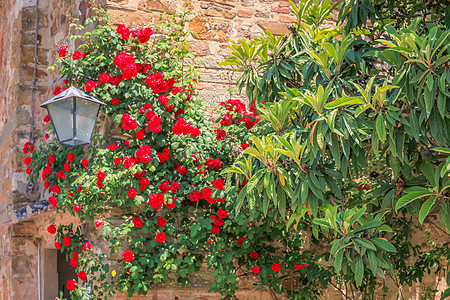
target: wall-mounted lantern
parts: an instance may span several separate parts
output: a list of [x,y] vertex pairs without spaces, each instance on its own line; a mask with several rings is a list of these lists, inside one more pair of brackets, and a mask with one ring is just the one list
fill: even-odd
[[56,96],[46,101],[41,107],[46,107],[60,144],[74,147],[90,143],[96,123],[100,106],[107,105],[102,102],[74,87],[70,87]]

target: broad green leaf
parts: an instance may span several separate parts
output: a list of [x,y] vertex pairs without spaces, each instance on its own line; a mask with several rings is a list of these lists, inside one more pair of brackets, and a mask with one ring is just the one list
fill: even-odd
[[361,284],[364,276],[364,266],[362,258],[359,256],[358,255],[357,260],[355,266],[355,279],[356,285],[358,288]]
[[332,109],[342,106],[346,105],[357,104],[366,104],[363,98],[361,97],[342,97],[344,98],[340,98],[328,103],[325,106],[325,108]]
[[397,252],[395,248],[391,243],[384,239],[378,238],[371,238],[370,240],[376,247],[388,252]]
[[386,140],[387,135],[385,126],[385,122],[383,117],[381,113],[379,114],[378,115],[376,121],[376,130],[380,141],[384,143]]
[[397,202],[395,206],[395,211],[399,211],[398,210],[406,205],[407,205],[414,201],[423,197],[428,196],[434,195],[434,193],[429,191],[427,192],[411,192],[401,197]]
[[430,213],[439,202],[439,198],[438,198],[435,196],[432,197],[428,199],[423,203],[419,212],[419,220],[420,224],[422,224],[427,215]]

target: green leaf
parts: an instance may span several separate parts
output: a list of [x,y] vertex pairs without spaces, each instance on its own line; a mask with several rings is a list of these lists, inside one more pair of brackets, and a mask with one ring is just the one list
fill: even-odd
[[332,229],[332,227],[330,223],[323,219],[315,218],[313,221],[313,223],[318,225],[326,227]]
[[391,243],[384,239],[378,238],[371,238],[370,240],[376,247],[388,252],[396,252],[396,249]]
[[340,98],[328,103],[325,106],[325,108],[332,109],[342,106],[346,105],[355,104],[366,104],[363,98],[361,97],[342,97],[344,98]]
[[374,251],[368,251],[367,254],[370,267],[374,276],[376,275],[377,270],[378,266],[376,256]]
[[379,113],[377,118],[376,121],[376,130],[379,138],[381,142],[385,142],[386,140],[387,135],[385,126],[385,122],[383,117],[381,113]]
[[412,192],[405,195],[400,198],[397,202],[395,206],[395,211],[397,211],[401,208],[409,204],[415,200],[419,199],[426,196],[434,195],[435,194],[429,191],[427,192]]
[[368,240],[363,238],[354,238],[354,241],[358,241],[356,242],[361,245],[362,246],[363,246],[368,249],[376,251],[376,247]]
[[361,284],[364,276],[364,266],[362,258],[359,255],[358,257],[355,266],[355,277],[356,285],[358,288]]
[[435,196],[434,196],[430,198],[423,203],[419,212],[419,220],[420,224],[422,224],[427,215],[431,212],[439,201],[439,199]]
[[447,288],[443,293],[442,291],[441,298],[439,299],[444,300],[450,297],[450,288]]
[[339,272],[341,270],[342,264],[344,253],[344,249],[340,249],[340,250],[336,252],[334,262],[334,267],[337,272]]

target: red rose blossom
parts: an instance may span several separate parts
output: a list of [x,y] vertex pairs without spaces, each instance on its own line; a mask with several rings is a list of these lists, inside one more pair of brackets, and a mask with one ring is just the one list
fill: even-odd
[[67,283],[67,287],[69,291],[73,291],[75,288],[75,281],[73,280],[69,280]]
[[252,259],[257,259],[259,255],[257,252],[253,251],[251,253],[250,251],[249,257],[254,258]]
[[75,51],[72,56],[73,61],[74,60],[81,59],[83,56],[82,52],[78,51]]
[[219,227],[215,226],[213,226],[211,232],[212,234],[217,235],[220,231]]
[[156,241],[160,243],[163,243],[166,239],[166,234],[162,232],[158,233],[156,235]]
[[123,260],[126,262],[130,262],[132,261],[134,257],[134,253],[132,251],[128,250],[126,250],[122,255]]
[[87,279],[86,273],[84,271],[80,271],[78,274],[79,279],[83,281],[86,281]]
[[74,153],[70,152],[72,153],[70,153],[67,155],[67,159],[69,162],[73,162],[75,159]]
[[55,244],[54,244],[56,249],[59,250],[63,249],[62,248],[62,247],[61,243],[57,242],[55,242]]
[[133,219],[133,223],[136,228],[142,228],[143,226],[143,221],[138,218],[133,218],[132,221]]
[[52,224],[47,227],[47,231],[51,234],[55,234],[57,230],[54,224]]
[[89,164],[87,159],[83,159],[82,161],[82,165],[86,168],[87,168]]
[[261,269],[258,265],[255,266],[251,268],[252,273],[256,274],[260,273]]
[[85,251],[91,248],[91,246],[90,242],[86,242],[82,247],[82,250]]
[[278,272],[282,269],[282,265],[280,264],[273,263],[272,267],[271,268],[274,272]]
[[71,259],[70,260],[70,265],[75,268],[78,266],[78,260],[77,258],[73,258]]
[[156,224],[157,226],[161,227],[165,226],[167,222],[166,221],[164,218],[160,217],[159,218]]
[[72,242],[72,238],[67,236],[66,236],[64,237],[63,238],[63,245],[67,247],[70,246],[71,242]]
[[135,189],[129,189],[128,194],[127,192],[128,197],[132,199],[136,198],[137,194],[137,190]]
[[302,270],[302,265],[300,263],[296,263],[294,266],[295,269],[298,270]]
[[216,189],[223,190],[224,188],[224,181],[221,179],[215,179],[213,182],[213,187]]

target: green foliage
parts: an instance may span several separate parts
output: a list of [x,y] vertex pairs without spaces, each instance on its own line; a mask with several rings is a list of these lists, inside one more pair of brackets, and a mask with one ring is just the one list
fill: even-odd
[[[395,252],[421,261],[424,257],[418,252],[410,254],[408,249],[398,249],[399,244],[392,242],[392,234],[397,234],[391,223],[402,215],[412,215],[420,225],[431,221],[430,215],[438,216],[443,233],[450,234],[450,177],[450,91],[450,32],[447,21],[448,6],[439,4],[434,6],[417,2],[357,0],[343,2],[336,27],[324,27],[323,22],[328,19],[333,6],[329,2],[305,1],[291,4],[291,10],[299,20],[289,27],[292,33],[276,37],[267,31],[260,39],[251,42],[253,56],[251,68],[239,63],[231,56],[222,63],[236,65],[244,72],[253,72],[251,81],[238,80],[238,86],[247,90],[248,100],[255,105],[261,120],[247,139],[251,144],[224,173],[239,175],[238,167],[251,158],[254,163],[246,165],[247,183],[235,199],[236,216],[245,213],[254,218],[273,206],[292,232],[297,232],[297,224],[305,224],[316,240],[329,245],[329,263],[334,265],[337,278],[354,286],[365,297],[369,298],[378,285],[379,278],[400,276],[399,286],[413,284],[403,278],[417,271],[395,262]],[[437,250],[428,253],[430,262],[442,254],[448,260],[448,254],[437,252],[445,245],[432,245]],[[366,27],[366,19],[371,19],[373,27]],[[233,51],[239,51],[240,45],[234,44]],[[424,276],[423,272],[414,277],[419,280]],[[346,24],[345,29],[338,27],[341,22]],[[415,18],[424,14],[427,18]]]

